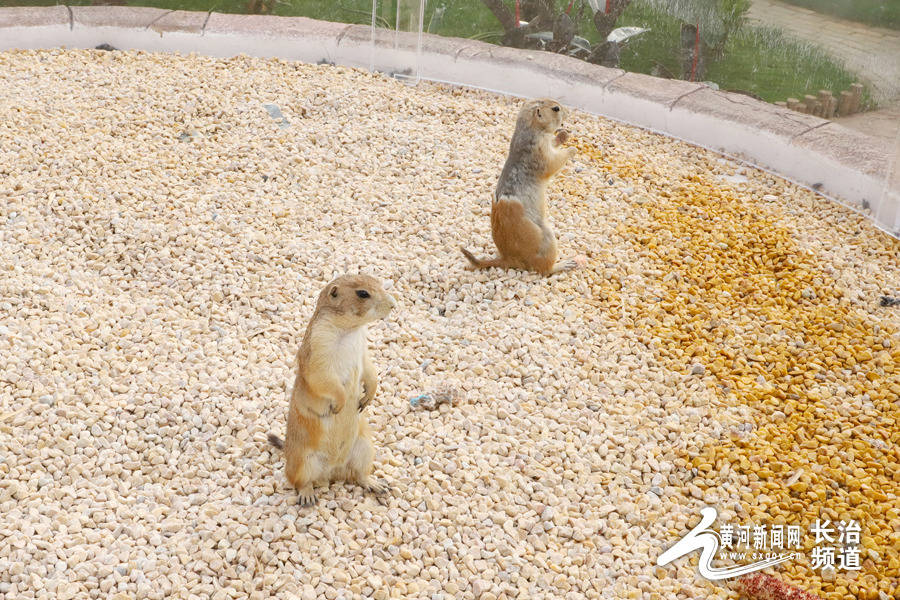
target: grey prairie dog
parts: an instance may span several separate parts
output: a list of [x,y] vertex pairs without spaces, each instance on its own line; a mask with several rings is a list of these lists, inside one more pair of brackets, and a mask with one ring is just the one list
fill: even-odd
[[396,303],[376,278],[364,275],[344,275],[329,283],[320,294],[296,358],[296,376],[291,394],[285,440],[270,433],[269,442],[284,450],[286,479],[299,491],[299,504],[309,506],[316,502],[313,486],[340,480],[356,483],[368,491],[380,494],[387,489],[372,479],[374,451],[369,426],[361,410],[375,398],[378,379],[367,348],[367,324],[386,317]]
[[480,259],[464,248],[460,249],[472,265],[477,268],[502,267],[534,271],[544,275],[574,268],[578,265],[573,259],[557,263],[557,244],[556,237],[548,221],[546,201],[546,190],[549,180],[577,151],[573,148],[562,147],[570,135],[561,127],[567,112],[559,103],[551,99],[529,100],[519,112],[507,159],[494,192],[491,214],[492,236],[499,253],[498,258]]

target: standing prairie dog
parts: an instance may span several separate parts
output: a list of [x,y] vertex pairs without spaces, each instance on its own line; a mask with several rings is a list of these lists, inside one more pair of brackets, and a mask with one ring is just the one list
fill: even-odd
[[527,102],[519,113],[508,156],[494,192],[491,215],[492,236],[499,253],[498,257],[490,259],[479,259],[466,249],[460,249],[475,268],[503,267],[534,271],[546,275],[577,267],[574,259],[557,263],[557,244],[555,235],[548,222],[546,203],[546,189],[548,181],[577,151],[573,148],[560,147],[568,138],[568,132],[560,127],[567,113],[559,103],[550,99],[538,99]]
[[317,502],[312,486],[339,480],[353,481],[368,491],[380,494],[387,489],[371,478],[374,450],[367,421],[359,412],[374,398],[377,387],[376,374],[367,349],[367,324],[386,317],[395,304],[394,298],[385,292],[378,280],[367,275],[344,275],[329,283],[320,294],[296,358],[297,372],[291,395],[285,441],[270,433],[269,442],[285,451],[285,468],[287,479],[299,492],[299,504],[308,506]]

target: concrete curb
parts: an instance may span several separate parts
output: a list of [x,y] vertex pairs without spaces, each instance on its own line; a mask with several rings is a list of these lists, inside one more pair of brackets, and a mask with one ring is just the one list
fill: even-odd
[[374,38],[369,26],[339,24],[303,18],[174,11],[137,7],[0,7],[0,50],[19,48],[69,47],[90,48],[105,42],[122,49],[197,53],[220,57],[244,54],[316,63],[322,61],[401,74],[417,64],[421,78],[465,85],[520,96],[552,96],[571,106],[659,132],[742,159],[804,185],[812,186],[852,207],[870,207],[873,221],[894,236],[900,234],[900,167],[900,159],[889,144],[819,118],[798,113],[734,93],[715,91],[696,83],[662,79],[601,67],[558,54],[507,48],[469,40],[424,34],[418,59],[415,51],[419,36],[378,30]]

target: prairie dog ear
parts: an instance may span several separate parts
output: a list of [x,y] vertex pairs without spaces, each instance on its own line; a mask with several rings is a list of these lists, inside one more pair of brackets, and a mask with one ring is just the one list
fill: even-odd
[[542,116],[541,107],[539,106],[535,108],[535,116],[538,120],[542,119]]
[[329,294],[333,298],[338,296],[338,288],[336,285],[331,287]]

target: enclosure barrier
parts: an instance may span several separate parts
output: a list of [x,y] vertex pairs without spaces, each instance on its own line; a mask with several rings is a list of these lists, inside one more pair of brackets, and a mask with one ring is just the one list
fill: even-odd
[[900,134],[893,144],[858,133],[817,116],[762,102],[746,96],[714,90],[700,83],[663,79],[602,67],[557,54],[503,47],[475,41],[421,33],[421,10],[410,8],[405,31],[391,31],[367,25],[338,24],[303,18],[174,11],[140,7],[97,6],[6,7],[0,10],[0,50],[57,47],[92,48],[104,42],[120,49],[173,52],[194,52],[219,58],[242,54],[310,62],[327,62],[386,72],[413,80],[424,79],[475,87],[518,96],[552,96],[578,109],[653,130],[740,159],[814,189],[853,208],[864,210],[877,226],[900,239]]

